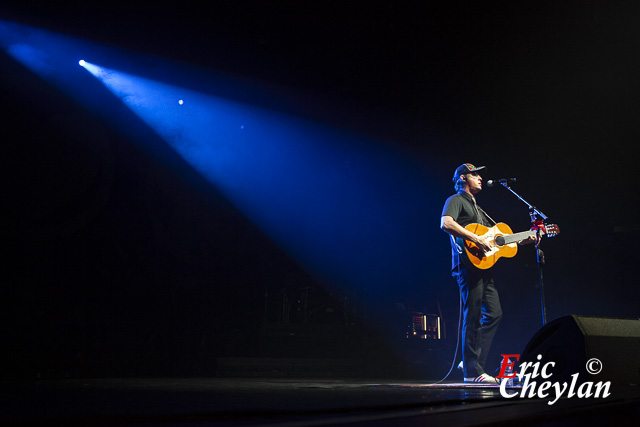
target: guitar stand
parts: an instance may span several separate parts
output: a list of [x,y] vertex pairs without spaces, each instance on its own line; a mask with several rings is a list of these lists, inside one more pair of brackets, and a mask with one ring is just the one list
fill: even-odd
[[[544,254],[540,246],[542,239],[541,239],[545,226],[544,222],[549,218],[539,210],[525,200],[512,189],[509,186],[506,180],[500,180],[499,183],[508,190],[520,200],[528,206],[533,229],[537,230],[536,237],[536,254],[539,276],[540,302],[541,306],[542,322],[543,327],[546,323],[546,308],[544,292],[544,285],[542,267],[545,263]],[[543,219],[538,219],[539,217]]]

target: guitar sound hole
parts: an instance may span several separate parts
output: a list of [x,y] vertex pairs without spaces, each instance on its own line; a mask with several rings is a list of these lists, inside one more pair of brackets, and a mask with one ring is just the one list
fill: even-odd
[[504,236],[497,236],[495,240],[495,243],[499,246],[503,246],[505,244],[505,240]]

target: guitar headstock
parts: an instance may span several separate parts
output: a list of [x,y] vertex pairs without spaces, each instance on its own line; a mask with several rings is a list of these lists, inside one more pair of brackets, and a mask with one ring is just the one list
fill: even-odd
[[553,237],[559,234],[560,230],[558,226],[554,224],[548,224],[543,227],[543,230],[548,237]]

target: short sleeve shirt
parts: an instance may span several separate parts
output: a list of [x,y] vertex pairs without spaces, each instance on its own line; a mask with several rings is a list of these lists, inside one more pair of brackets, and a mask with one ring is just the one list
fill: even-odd
[[[484,214],[482,210],[477,207],[472,196],[466,192],[460,192],[449,197],[446,201],[442,212],[442,216],[450,216],[460,225],[464,227],[472,223],[478,223],[490,227],[494,225],[492,221]],[[454,239],[452,236],[451,240],[452,252],[452,270],[456,271],[459,267],[462,259],[466,258],[463,248],[463,240],[459,238]]]

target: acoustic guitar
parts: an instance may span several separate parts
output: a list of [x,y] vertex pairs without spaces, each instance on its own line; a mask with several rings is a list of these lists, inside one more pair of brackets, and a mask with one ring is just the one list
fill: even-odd
[[481,269],[489,269],[502,257],[510,258],[516,255],[517,251],[517,242],[537,235],[538,231],[543,235],[550,237],[556,236],[559,232],[559,227],[556,225],[542,225],[531,230],[517,233],[514,234],[509,226],[504,223],[499,223],[490,228],[480,224],[473,223],[466,226],[465,229],[479,236],[486,236],[488,242],[492,248],[489,252],[485,252],[474,243],[465,240],[464,244],[467,255],[472,264]]

